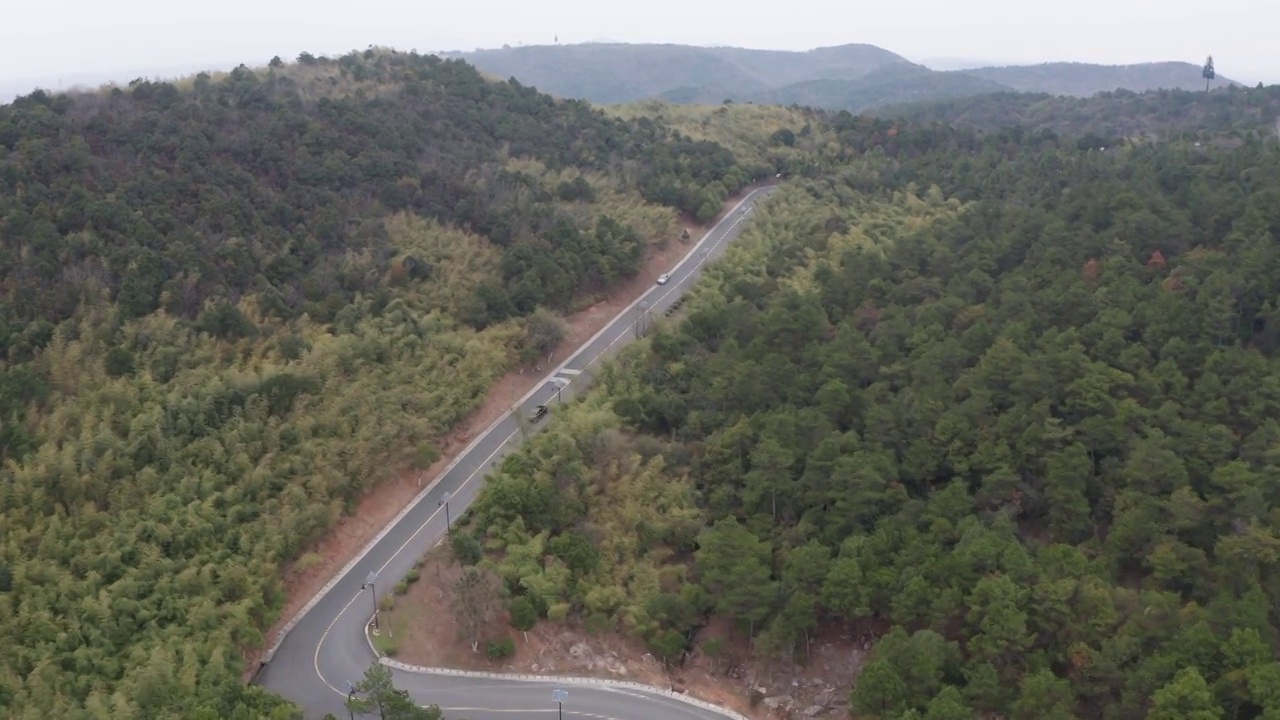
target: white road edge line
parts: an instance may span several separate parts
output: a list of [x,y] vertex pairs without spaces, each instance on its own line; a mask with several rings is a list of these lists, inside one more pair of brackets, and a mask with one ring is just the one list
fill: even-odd
[[343,609],[330,623],[321,637],[317,644],[313,659],[314,670],[323,683],[336,693],[343,696],[347,695],[329,683],[320,670],[319,665],[320,650],[325,640],[343,613],[360,598],[360,593],[356,593]]
[[585,686],[595,689],[614,692],[649,701],[670,700],[719,714],[733,720],[751,720],[736,711],[671,690],[632,681],[613,680],[602,678],[488,672],[418,666],[394,660],[379,653],[368,630],[372,623],[372,616],[365,624],[364,635],[369,649],[380,664],[401,671],[416,674],[496,680],[529,684],[563,684]]
[[[457,454],[453,460],[416,496],[362,548],[360,552],[338,571],[304,607],[281,628],[272,644],[262,656],[261,664],[269,663],[289,632],[349,573],[363,560],[399,522],[417,507],[453,469],[465,457],[512,413],[508,412],[501,415]],[[517,405],[521,406],[557,374],[584,352],[610,328],[629,314],[647,297],[648,293],[644,293],[621,311],[578,349],[517,401]],[[755,196],[776,186],[767,186],[750,192],[729,211],[721,222],[714,226],[700,239],[671,271],[673,273],[683,267],[718,230],[719,226]],[[744,218],[740,217],[723,232],[722,238]],[[716,241],[710,248],[718,247],[720,241]]]
[[[736,711],[668,689],[630,681],[621,681],[597,678],[485,672],[409,665],[384,656],[378,651],[369,633],[371,621],[365,623],[364,632],[366,642],[371,652],[380,664],[399,670],[416,674],[500,680],[534,684],[569,684],[590,686],[601,690],[610,691],[648,701],[672,701],[712,712],[734,720],[750,720]],[[628,309],[620,313],[563,364],[562,368],[583,352],[608,329],[621,319],[646,296],[641,296]],[[468,483],[519,431],[512,433],[458,488]],[[745,213],[727,228],[709,249],[714,250],[745,218]],[[584,364],[584,368],[591,365],[614,345],[626,336],[625,331]],[[668,289],[653,302],[654,307],[691,278],[691,274]],[[447,708],[454,711],[483,710],[482,708]],[[696,267],[706,263],[707,258],[699,258]],[[685,259],[693,256],[692,249]],[[747,196],[742,202],[750,198],[753,193]],[[710,237],[710,232],[704,240]]]
[[[498,680],[531,684],[588,686],[598,690],[615,692],[650,701],[673,701],[715,713],[733,720],[751,720],[734,710],[667,689],[636,682],[585,677],[483,672],[409,665],[378,654],[367,632],[366,639],[380,664],[405,672],[416,674]],[[637,693],[627,692],[627,690],[640,691]]]
[[[554,714],[559,712],[557,708],[517,709],[506,709],[471,707],[449,707],[441,706],[441,711],[458,712],[470,712],[503,713]],[[566,709],[560,715],[565,716],[573,716],[589,718],[596,720],[619,720],[610,716],[583,712]]]
[[[329,633],[337,622],[362,594],[362,590],[357,592],[342,610],[337,613],[317,643],[313,659],[313,664],[315,672],[325,685],[340,695],[346,696],[346,694],[332,685],[323,674],[319,665],[319,659],[323,644]],[[439,507],[435,512],[431,513],[415,531],[390,557],[376,572],[380,574],[422,531],[442,511]],[[506,437],[484,461],[458,486],[457,490],[461,490],[475,477],[483,471],[490,460],[504,448],[519,431],[515,431]],[[375,648],[374,653],[376,658],[378,654]],[[368,634],[366,628],[366,639]]]
[[[269,662],[287,635],[297,624],[308,613],[411,512],[416,508],[445,477],[503,422],[515,412],[508,411],[497,418],[473,440],[408,504],[292,618],[279,632],[275,641],[263,657],[262,665]],[[369,636],[367,623],[364,632],[371,650],[379,662],[410,672],[428,674],[502,678],[520,682],[592,684],[605,688],[630,687],[716,712],[737,720],[748,719],[722,707],[653,686],[586,678],[475,673],[450,669],[420,668],[393,661],[380,655]],[[644,293],[633,301],[516,402],[516,407],[522,407],[527,401],[587,350],[601,337],[634,310],[650,293]],[[723,223],[756,195],[772,187],[752,190],[730,210],[722,221],[708,231],[685,255],[669,273],[675,273],[693,258],[694,266],[686,276],[653,301],[654,307],[693,277],[692,271],[704,264],[709,259],[695,255],[717,232]],[[328,682],[319,668],[319,659],[324,641],[338,621],[359,597],[358,592],[331,621],[317,643],[313,659],[313,669],[324,684],[340,696],[348,695]],[[485,470],[489,462],[518,434],[518,430],[508,435],[455,490],[460,490]],[[440,512],[440,507],[428,516],[405,542],[391,554],[377,572],[384,571]],[[707,251],[708,255],[747,217],[745,212],[724,229]],[[591,365],[626,335],[625,331],[584,364],[584,368]]]

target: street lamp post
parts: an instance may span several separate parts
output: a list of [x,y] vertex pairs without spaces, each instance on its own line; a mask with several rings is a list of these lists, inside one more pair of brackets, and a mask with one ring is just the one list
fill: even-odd
[[347,707],[349,711],[350,720],[354,720],[354,708],[351,706],[356,694],[356,690],[353,684],[348,681],[349,689],[347,697]]
[[563,703],[568,697],[568,691],[560,688],[553,688],[552,700],[558,703],[558,714],[559,720],[563,720]]
[[377,599],[375,583],[377,576],[377,572],[370,572],[366,578],[366,582],[362,585],[362,589],[369,589],[371,592],[374,610],[373,621],[373,625],[376,630],[379,627],[378,622],[378,613],[379,611]]
[[645,322],[649,306],[647,301],[642,301],[638,306],[639,316],[637,319],[635,326],[635,334],[637,338],[643,338],[645,334]]
[[438,503],[438,507],[443,506],[446,514],[446,529],[447,533],[451,534],[451,522],[449,504],[451,497],[451,492],[446,492],[442,495],[442,499]]

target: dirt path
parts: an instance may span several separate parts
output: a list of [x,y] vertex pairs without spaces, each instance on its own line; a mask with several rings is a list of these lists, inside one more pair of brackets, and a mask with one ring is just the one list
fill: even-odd
[[[546,371],[536,372],[531,368],[521,368],[501,378],[490,390],[481,406],[439,442],[442,454],[435,464],[423,471],[404,470],[376,486],[361,499],[354,513],[341,519],[327,535],[302,554],[308,559],[302,564],[296,562],[285,570],[283,580],[287,598],[279,619],[264,636],[268,646],[284,625],[408,503],[445,468],[473,437],[506,412],[542,378]],[[702,226],[686,216],[681,218],[681,225],[690,229],[691,239],[685,242],[673,237],[660,249],[653,245],[640,274],[616,288],[609,297],[565,319],[568,326],[565,338],[555,350],[553,362],[557,363],[603,327],[623,309],[653,286],[658,276],[674,267],[689,251],[698,239],[758,184],[750,186],[725,203],[715,221]],[[256,670],[265,647],[246,654],[246,683]]]

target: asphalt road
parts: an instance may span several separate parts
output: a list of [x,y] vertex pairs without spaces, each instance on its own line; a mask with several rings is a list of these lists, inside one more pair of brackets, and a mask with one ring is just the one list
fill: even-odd
[[[265,656],[267,661],[254,681],[302,705],[309,720],[331,713],[340,718],[348,716],[343,703],[350,683],[360,682],[366,669],[376,660],[364,636],[364,627],[373,614],[375,593],[379,598],[410,570],[414,562],[446,533],[446,495],[448,515],[454,520],[477,496],[487,471],[521,440],[519,423],[510,412],[473,440],[449,469],[432,485],[315,599],[312,606]],[[540,403],[555,407],[558,380],[573,382],[577,391],[590,379],[582,371],[611,356],[635,337],[636,322],[647,311],[655,319],[672,306],[696,281],[704,263],[719,256],[740,232],[755,203],[777,189],[769,186],[752,192],[696,244],[671,274],[667,284],[656,285],[586,343],[519,402],[525,417]],[[449,719],[507,720],[558,712],[549,684],[397,672],[395,682],[424,704],[439,704]],[[723,716],[662,696],[629,689],[572,686],[563,709],[564,717],[597,720],[723,720]],[[555,420],[552,416],[535,425],[533,430]],[[373,575],[372,590],[361,589]]]

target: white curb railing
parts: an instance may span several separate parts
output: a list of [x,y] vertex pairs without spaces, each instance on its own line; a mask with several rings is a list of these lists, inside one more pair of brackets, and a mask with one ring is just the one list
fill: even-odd
[[633,690],[670,698],[698,708],[714,712],[732,720],[751,720],[745,716],[733,710],[669,689],[637,682],[587,677],[543,675],[539,674],[474,671],[447,668],[412,665],[381,655],[374,644],[369,632],[372,622],[372,615],[365,625],[365,637],[371,651],[381,664],[404,672],[417,674],[454,677],[463,677],[544,684],[556,684]]

